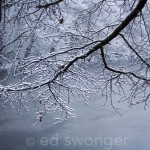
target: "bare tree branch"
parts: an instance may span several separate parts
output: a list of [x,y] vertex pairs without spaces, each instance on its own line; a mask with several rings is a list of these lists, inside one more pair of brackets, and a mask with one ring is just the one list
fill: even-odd
[[64,1],[65,0],[58,0],[54,2],[52,2],[44,5],[40,5],[36,7],[40,9],[43,8],[47,8],[51,6],[56,5]]

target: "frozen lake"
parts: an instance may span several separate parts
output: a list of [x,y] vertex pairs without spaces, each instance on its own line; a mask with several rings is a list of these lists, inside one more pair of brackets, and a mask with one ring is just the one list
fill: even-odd
[[34,126],[32,125],[36,122],[36,118],[34,105],[31,104],[29,113],[23,113],[23,115],[18,115],[16,111],[8,106],[7,110],[7,114],[0,106],[0,150],[77,150],[105,150],[109,149],[114,150],[150,150],[150,110],[149,106],[145,111],[143,105],[138,105],[131,108],[128,108],[126,103],[121,103],[119,107],[123,108],[119,111],[123,114],[120,115],[114,111],[109,102],[104,106],[105,101],[103,97],[101,97],[100,93],[90,95],[89,104],[85,106],[84,101],[80,98],[78,98],[78,101],[71,101],[71,105],[76,111],[77,119],[70,119],[61,123],[55,125],[53,120],[54,114],[50,114],[46,116],[41,123]]
[[[149,112],[150,114],[150,109],[144,110],[142,106],[138,106],[131,108],[124,107],[121,111],[123,115],[122,116],[118,114],[113,110],[109,104],[103,106],[102,100],[98,94],[90,97],[89,105],[85,106],[83,102],[79,100],[79,102],[72,102],[72,104],[76,110],[77,119],[70,119],[66,121],[59,124],[54,125],[50,122],[52,122],[52,116],[48,116],[40,123],[34,126],[32,125],[35,121],[34,109],[33,107],[33,111],[28,114],[18,115],[14,110],[10,108],[6,114],[1,108],[0,125],[0,149],[3,150],[61,150],[76,150],[74,149],[83,150],[87,149],[90,150],[103,150],[107,149],[116,150],[126,150],[130,149],[135,150],[150,150],[150,119]],[[122,106],[126,104],[122,104]]]

